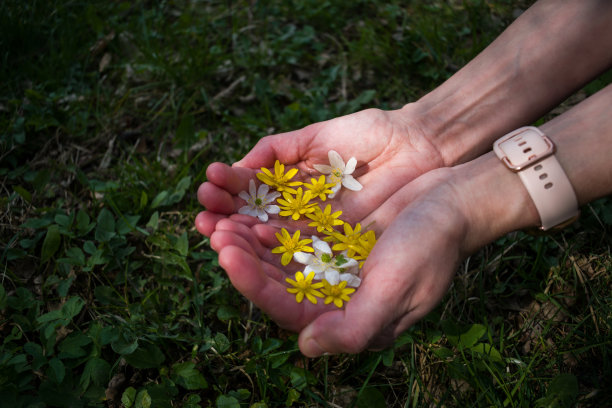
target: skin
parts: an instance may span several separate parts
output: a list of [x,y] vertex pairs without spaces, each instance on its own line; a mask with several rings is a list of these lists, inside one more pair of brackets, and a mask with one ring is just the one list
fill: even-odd
[[[299,347],[306,356],[314,357],[324,353],[353,352],[385,345],[436,306],[448,288],[459,262],[468,254],[505,233],[540,223],[537,211],[517,176],[505,168],[492,153],[487,153],[493,141],[510,130],[529,123],[595,75],[612,65],[612,3],[596,0],[579,2],[540,1],[527,11],[486,50],[444,84],[415,103],[396,111],[369,110],[312,125],[300,130],[263,138],[242,160],[231,167],[221,163],[211,164],[207,171],[207,181],[198,189],[198,199],[207,208],[196,217],[196,228],[211,239],[211,244],[234,286],[284,328],[300,333]],[[286,293],[284,278],[298,270],[294,263],[283,269],[270,249],[278,245],[274,234],[281,225],[295,230],[296,225],[279,220],[260,225],[255,218],[234,214],[243,202],[236,197],[261,166],[271,168],[277,159],[311,177],[313,163],[327,163],[327,151],[336,149],[346,161],[352,155],[359,160],[354,176],[365,187],[358,193],[342,190],[333,202],[334,210],[343,209],[343,218],[353,224],[358,221],[376,231],[379,240],[364,266],[362,284],[344,310],[303,302],[299,304]],[[597,148],[611,142],[608,108],[612,103],[610,86],[603,91],[540,128],[557,144],[557,155],[575,189],[581,204],[611,192],[607,182],[612,174],[606,149]],[[532,38],[547,38],[539,42]]]

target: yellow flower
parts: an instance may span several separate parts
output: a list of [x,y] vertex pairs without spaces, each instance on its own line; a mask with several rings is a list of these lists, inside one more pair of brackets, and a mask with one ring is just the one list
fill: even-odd
[[341,251],[346,250],[348,257],[353,257],[360,244],[359,239],[361,235],[361,226],[358,222],[354,229],[347,223],[343,223],[344,230],[344,234],[338,233],[331,233],[337,243],[331,249]]
[[313,198],[318,198],[325,202],[328,194],[333,194],[333,190],[331,189],[336,183],[325,183],[326,179],[324,175],[321,175],[318,180],[315,178],[311,178],[311,184],[305,183],[304,182],[304,186],[310,191]]
[[324,287],[320,290],[325,296],[324,304],[328,304],[332,302],[339,308],[343,307],[343,302],[348,302],[350,299],[349,295],[355,292],[355,288],[346,288],[347,282],[345,281],[340,281],[337,285],[332,285],[324,279],[323,283]]
[[370,230],[360,236],[359,243],[355,249],[358,255],[354,256],[354,260],[360,260],[359,267],[361,268],[366,260],[377,241],[374,231]]
[[334,232],[334,226],[342,225],[345,222],[338,218],[342,213],[342,211],[337,211],[331,214],[331,205],[328,203],[324,210],[317,206],[312,213],[305,215],[314,222],[309,223],[307,226],[316,227],[318,232],[328,231],[329,232]]
[[292,237],[285,228],[282,228],[281,234],[277,233],[275,234],[277,238],[282,245],[271,250],[272,253],[282,253],[281,264],[286,266],[290,262],[295,252],[314,252],[313,248],[306,246],[313,241],[310,239],[306,239],[300,240],[300,230],[296,231]]
[[294,287],[287,288],[287,292],[294,294],[296,294],[296,299],[297,303],[301,303],[305,295],[312,304],[317,304],[317,300],[316,297],[322,298],[323,296],[317,289],[323,287],[324,283],[320,282],[312,284],[312,281],[314,277],[314,272],[309,273],[305,279],[303,272],[297,272],[295,275],[295,280],[286,277],[286,282]]
[[303,183],[299,181],[288,181],[297,174],[298,170],[297,168],[291,169],[284,174],[285,166],[276,160],[274,167],[274,174],[266,168],[261,168],[262,173],[257,173],[256,175],[259,180],[275,188],[280,192],[287,191],[295,194],[295,190],[291,187],[299,186]]
[[299,187],[295,196],[287,192],[283,193],[283,199],[278,199],[277,201],[281,210],[279,214],[282,216],[291,216],[292,219],[297,221],[302,215],[315,211],[314,207],[317,203],[309,203],[311,196],[310,190],[303,193],[302,187]]

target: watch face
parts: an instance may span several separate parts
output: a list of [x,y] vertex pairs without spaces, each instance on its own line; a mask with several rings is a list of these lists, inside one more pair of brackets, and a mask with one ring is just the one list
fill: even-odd
[[535,127],[525,127],[516,130],[496,141],[494,145],[494,150],[496,154],[504,163],[507,167],[516,172],[520,171],[553,154],[555,150],[554,143]]

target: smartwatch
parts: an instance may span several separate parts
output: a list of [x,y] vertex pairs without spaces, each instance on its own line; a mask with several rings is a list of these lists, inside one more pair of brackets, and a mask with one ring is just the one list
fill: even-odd
[[513,172],[517,173],[531,197],[536,207],[540,217],[541,225],[539,229],[543,231],[560,229],[570,224],[578,218],[579,212],[576,195],[567,176],[555,156],[555,147],[551,140],[535,127],[530,126],[520,128],[503,136],[494,143],[493,149],[498,158]]

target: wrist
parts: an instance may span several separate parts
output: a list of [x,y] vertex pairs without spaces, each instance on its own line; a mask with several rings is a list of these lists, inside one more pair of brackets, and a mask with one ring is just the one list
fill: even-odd
[[539,226],[540,218],[532,199],[518,176],[507,168],[494,154],[490,152],[472,161],[454,168],[452,178],[456,191],[462,192],[458,202],[468,221],[468,228],[464,245],[465,253],[470,253],[504,235],[512,231]]

